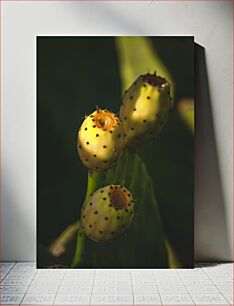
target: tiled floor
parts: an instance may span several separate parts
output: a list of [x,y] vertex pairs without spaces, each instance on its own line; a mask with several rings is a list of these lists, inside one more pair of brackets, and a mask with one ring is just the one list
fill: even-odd
[[233,264],[229,263],[223,264],[197,264],[195,269],[167,270],[158,269],[150,270],[80,270],[48,270],[36,269],[35,263],[25,262],[11,263],[13,262],[5,262],[0,264],[0,274],[1,280],[0,293],[0,305],[101,305],[192,305],[233,305]]

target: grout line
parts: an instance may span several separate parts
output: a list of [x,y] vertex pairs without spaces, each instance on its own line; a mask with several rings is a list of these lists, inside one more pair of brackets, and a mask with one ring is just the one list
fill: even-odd
[[[195,306],[196,305],[197,305],[194,300],[190,293],[189,292],[187,288],[187,286],[183,280],[183,279],[178,271],[176,271],[183,284],[186,289],[187,292],[189,296],[192,300]],[[200,270],[200,268],[196,267],[198,268],[194,268],[194,271],[196,269]]]
[[131,269],[127,270],[129,271],[131,280],[132,296],[133,300],[133,305],[135,305],[134,296],[133,284],[132,279],[132,270]]
[[55,294],[54,301],[53,299],[53,304],[51,305],[56,305],[55,302],[56,298],[58,294],[58,292],[60,288],[64,278],[67,272],[68,271],[66,271],[61,279],[61,281],[59,285],[58,286],[57,292]]
[[[220,293],[222,296],[228,303],[229,304],[231,305],[231,302],[230,304],[227,298],[226,300],[226,298],[222,293],[217,286],[213,281],[212,278],[209,277],[209,274],[204,271],[202,271],[204,274],[205,272],[205,274],[211,282],[212,283],[215,288],[216,286],[216,288]],[[226,263],[221,264],[224,266],[225,264]],[[232,278],[233,280],[233,275]]]
[[[21,305],[22,305],[22,303],[29,289],[29,288],[31,285],[37,274],[37,271],[36,272],[28,286],[28,287],[25,293],[24,294],[22,299],[20,303],[18,304]],[[37,270],[37,268],[35,269]]]
[[153,269],[153,273],[155,281],[155,282],[158,292],[158,293],[160,300],[162,306],[163,304],[162,299],[159,289],[157,281],[155,274],[155,272]]
[[93,279],[92,288],[91,292],[90,297],[89,305],[91,305],[91,303],[93,291],[94,284],[96,275],[96,269],[94,269],[94,274]]
[[[0,285],[4,286],[2,284],[2,283],[5,278],[16,264],[16,261],[15,263],[14,261],[12,266],[2,279],[1,278]],[[4,293],[4,291],[3,293],[1,289],[0,292],[0,299],[1,297]],[[0,271],[0,275],[1,277],[1,273]],[[0,264],[2,263],[1,261]]]
[[[13,265],[6,274],[1,280],[0,285],[2,282],[9,273],[13,268],[16,264],[16,262],[13,262]],[[1,275],[0,274],[0,276],[1,276]]]
[[[228,303],[231,304],[228,300],[220,290],[215,283],[214,285],[217,289],[219,292]],[[234,292],[230,293],[233,294],[233,293]]]

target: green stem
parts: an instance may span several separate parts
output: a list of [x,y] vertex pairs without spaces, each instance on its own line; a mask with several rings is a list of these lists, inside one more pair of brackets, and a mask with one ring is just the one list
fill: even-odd
[[85,237],[84,233],[83,233],[79,231],[78,234],[76,249],[75,255],[72,262],[71,267],[74,268],[82,264],[83,260],[83,256],[85,245]]
[[[82,230],[82,218],[80,218],[80,229],[78,233],[77,240],[75,255],[72,262],[71,267],[74,268],[79,266],[83,263],[84,259],[85,244],[87,238]],[[87,189],[85,199],[83,206],[84,206],[91,195],[94,192],[101,186],[105,176],[105,172],[103,172],[89,171],[88,176]]]
[[90,197],[92,193],[96,191],[100,186],[105,176],[105,172],[103,172],[89,171],[88,176],[87,190],[86,193],[85,201]]

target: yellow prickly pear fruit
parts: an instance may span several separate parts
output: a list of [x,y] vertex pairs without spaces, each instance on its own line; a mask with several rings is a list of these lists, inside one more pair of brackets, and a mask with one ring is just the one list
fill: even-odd
[[158,135],[167,120],[169,111],[172,107],[172,99],[170,95],[170,85],[166,79],[159,76],[155,73],[153,74],[147,74],[139,76],[136,80],[125,93],[121,105],[120,112],[120,116],[126,136],[126,141],[128,145],[135,148],[151,140]]
[[124,131],[119,119],[115,114],[107,110],[98,109],[90,115],[86,117],[81,126],[78,133],[78,138],[77,142],[78,150],[79,155],[82,162],[85,166],[92,170],[99,171],[110,169],[117,160],[122,152],[124,148],[125,144],[125,140]]
[[102,242],[112,240],[118,237],[125,232],[132,222],[134,213],[134,204],[132,196],[130,192],[124,187],[120,185],[111,185],[99,189],[89,198],[82,210],[82,229],[86,234],[89,238],[97,242]]

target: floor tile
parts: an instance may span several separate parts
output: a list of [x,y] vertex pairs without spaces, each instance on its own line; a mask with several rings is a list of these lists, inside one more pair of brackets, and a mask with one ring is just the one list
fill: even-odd
[[42,286],[35,286],[33,285],[29,287],[27,293],[36,294],[34,293],[38,294],[37,293],[43,294],[41,293],[49,294],[53,294],[57,293],[59,286],[54,285]]
[[169,305],[186,305],[186,306],[190,305],[194,305],[194,303],[190,296],[187,294],[161,294],[160,297],[161,295],[162,304]]
[[90,285],[61,285],[58,292],[60,294],[78,294],[82,293],[85,294],[91,294],[92,290],[92,286]]
[[105,279],[99,280],[95,278],[94,283],[92,284],[97,285],[130,285],[132,284],[131,279],[126,280],[124,279],[117,279],[107,280]]
[[75,280],[65,279],[67,280],[62,280],[62,284],[67,285],[92,285],[93,283],[93,279],[85,279]]
[[163,279],[157,280],[156,278],[156,283],[158,286],[161,285],[169,285],[167,286],[174,285],[179,285],[183,286],[185,284],[181,281],[183,280],[179,280],[167,279],[169,280],[165,279]]
[[148,273],[144,272],[131,272],[131,277],[134,278],[140,278],[138,277],[142,278],[146,278],[148,279],[152,278],[153,280],[154,276],[154,273],[151,271],[147,272]]
[[24,294],[1,294],[0,297],[0,301],[1,305],[19,305],[23,298]]
[[26,279],[30,279],[32,280],[35,275],[35,273],[19,274],[21,273],[13,273],[9,272],[7,276],[3,279],[19,279],[21,280]]
[[36,268],[36,263],[34,262],[17,262],[15,265],[15,267],[23,267],[26,268],[24,267],[31,268]]
[[60,279],[46,279],[41,278],[37,279],[34,279],[31,284],[33,285],[37,285],[37,286],[41,285],[43,286],[54,285],[58,285],[62,282],[61,281]]
[[[122,270],[118,269],[96,269],[96,275],[101,275],[118,276],[122,276],[124,277],[130,275],[131,273],[129,269],[120,269]],[[131,271],[134,272],[134,270]],[[138,271],[140,271],[139,269]]]
[[157,294],[134,294],[134,305],[156,305],[161,305],[161,300],[159,295]]
[[211,278],[212,282],[214,280],[233,280],[233,276],[232,275],[228,275],[224,272],[221,273],[223,274],[211,274],[213,273],[209,274],[211,273],[208,274],[210,280]]
[[73,274],[67,273],[64,277],[63,279],[66,280],[73,280],[71,281],[80,280],[93,279],[94,275],[88,275],[80,274],[82,275],[78,274]]
[[213,285],[211,281],[209,280],[192,279],[191,279],[184,279],[182,280],[185,285],[188,286],[186,285],[194,286],[199,285],[203,286],[208,285]]
[[214,286],[186,286],[187,289],[189,293],[209,293],[207,294],[212,293],[219,293],[218,289]]
[[13,273],[18,274],[22,274],[22,275],[24,274],[35,273],[37,272],[36,269],[24,267],[16,267],[16,266],[12,268],[10,273],[13,274]]
[[151,285],[156,284],[155,280],[137,279],[132,279],[132,284],[135,285]]
[[28,286],[8,286],[4,285],[6,286],[0,286],[0,294],[22,294],[26,293],[26,292],[28,288]]
[[0,262],[0,269],[3,268],[9,268],[9,269],[13,267],[15,264],[15,262]]
[[24,305],[52,305],[54,301],[55,297],[55,294],[31,294],[27,293],[24,298],[21,304]]
[[43,274],[39,275],[37,274],[35,278],[35,279],[40,280],[40,279],[47,280],[47,279],[49,280],[53,280],[62,281],[63,277],[63,275],[54,275],[50,274],[46,275],[41,275]]
[[54,304],[55,305],[89,305],[90,301],[91,295],[87,294],[58,294],[56,297]]
[[132,286],[128,285],[124,286],[110,286],[97,285],[93,286],[93,294],[124,294],[128,293],[132,294]]
[[0,276],[4,275],[5,274],[9,273],[9,271],[13,268],[5,266],[1,267],[0,265]]
[[233,285],[217,285],[218,290],[222,293],[226,293],[231,294],[233,293]]
[[176,275],[172,274],[171,276],[167,274],[165,275],[161,275],[162,274],[158,275],[155,275],[155,279],[158,280],[169,280],[180,281],[181,279],[181,277],[179,275],[175,274]]
[[223,305],[227,305],[229,304],[225,298],[220,294],[191,294],[191,296],[193,299],[196,305],[219,305],[219,306]]
[[106,295],[98,294],[92,294],[91,303],[90,305],[133,305],[133,297],[131,294],[127,295],[113,294],[104,294]]
[[5,271],[0,274],[0,279],[1,281],[7,276],[8,272],[9,271]]
[[232,305],[234,304],[233,295],[234,294],[223,294],[223,295],[228,302]]
[[109,273],[96,273],[95,276],[97,279],[107,278],[105,279],[112,279],[115,278],[113,279],[125,278],[123,279],[131,278],[131,274],[129,273],[120,274],[116,273],[111,273],[107,272]]
[[229,286],[233,286],[233,280],[229,279],[212,279],[212,281],[215,285],[219,286],[218,285],[224,286],[228,285],[227,286],[231,285]]
[[12,286],[21,286],[28,285],[30,284],[32,280],[30,279],[4,279],[3,281],[2,279],[1,285]]
[[150,293],[154,294],[158,293],[158,287],[155,285],[141,286],[137,285],[133,285],[133,293],[136,294],[143,294]]
[[181,294],[188,293],[188,291],[187,291],[185,286],[181,286],[171,285],[170,286],[166,285],[158,285],[158,289],[160,294],[168,294],[166,293],[172,294],[170,293]]

